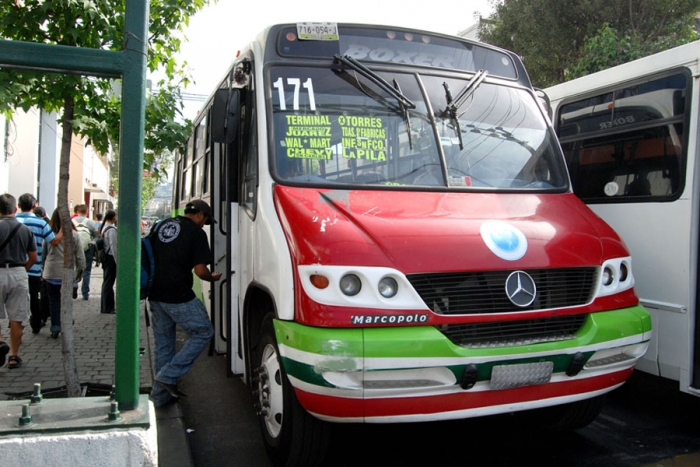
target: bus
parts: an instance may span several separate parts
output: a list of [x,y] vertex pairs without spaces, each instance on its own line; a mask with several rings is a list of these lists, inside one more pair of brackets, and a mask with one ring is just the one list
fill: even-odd
[[532,419],[563,428],[583,427],[598,415],[604,395],[624,383],[647,348],[652,321],[635,294],[631,255],[616,233],[573,194],[561,148],[519,57],[511,52],[455,37],[396,27],[327,23],[302,23],[271,26],[241,50],[197,117],[187,148],[176,160],[172,203],[177,213],[191,198],[207,200],[220,223],[207,228],[213,255],[213,269],[225,272],[221,282],[200,284],[216,332],[212,350],[227,355],[231,375],[239,375],[253,390],[264,442],[271,460],[280,465],[314,465],[326,455],[331,423],[397,423],[456,419],[531,410]]
[[700,203],[696,165],[700,155],[697,137],[700,124],[698,120],[700,61],[700,42],[694,42],[555,86],[545,90],[551,101],[552,117],[570,172],[574,193],[619,233],[628,246],[635,260],[635,288],[642,304],[651,314],[654,331],[646,353],[636,365],[639,370],[678,382],[682,392],[700,396],[700,322],[698,318],[699,269],[698,254]]

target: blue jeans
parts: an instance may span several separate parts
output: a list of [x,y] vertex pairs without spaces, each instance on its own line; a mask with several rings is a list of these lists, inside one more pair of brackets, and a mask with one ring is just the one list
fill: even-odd
[[90,284],[91,272],[94,254],[95,250],[93,245],[90,245],[88,250],[84,251],[85,258],[86,262],[86,267],[83,271],[82,278],[81,293],[83,298],[87,299],[90,293]]
[[[155,380],[168,384],[176,384],[179,378],[188,372],[194,362],[208,345],[214,333],[210,319],[204,306],[200,300],[196,298],[188,302],[175,304],[153,301],[149,301],[151,308],[151,323],[155,340]],[[170,394],[160,385],[154,382],[151,398],[156,408],[170,401]],[[176,326],[179,326],[188,333],[189,337],[181,348],[179,352],[176,352]]]
[[52,332],[61,331],[61,284],[53,284],[46,282],[51,318],[51,324],[50,331]]

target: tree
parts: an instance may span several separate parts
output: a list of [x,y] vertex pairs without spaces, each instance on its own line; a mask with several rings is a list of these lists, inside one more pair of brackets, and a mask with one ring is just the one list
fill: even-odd
[[512,50],[522,56],[534,85],[544,87],[560,83],[566,80],[686,43],[700,38],[693,28],[695,24],[694,16],[700,9],[700,0],[493,0],[494,15],[479,26],[479,37],[483,41]]
[[[66,226],[71,224],[68,202],[68,182],[70,175],[70,149],[73,133],[84,136],[91,145],[104,154],[112,147],[118,150],[120,114],[120,100],[112,91],[112,84],[109,80],[83,76],[0,69],[0,111],[10,116],[13,108],[27,109],[34,107],[59,113],[63,132],[61,145],[58,202],[62,225]],[[125,6],[123,0],[17,0],[0,2],[0,38],[13,40],[100,49],[121,50],[125,41],[124,34]],[[188,131],[189,122],[177,122],[176,116],[181,115],[182,103],[179,93],[180,85],[187,85],[188,79],[175,59],[181,43],[180,34],[191,16],[202,8],[209,0],[150,0],[149,71],[160,71],[165,77],[159,84],[160,91],[148,100],[146,115],[146,128],[144,165],[150,170],[155,158],[167,150],[171,151],[183,147]],[[61,305],[64,366],[69,396],[75,397],[81,395],[73,349],[72,330],[72,283],[74,278],[73,237],[65,234],[63,242],[65,251]]]

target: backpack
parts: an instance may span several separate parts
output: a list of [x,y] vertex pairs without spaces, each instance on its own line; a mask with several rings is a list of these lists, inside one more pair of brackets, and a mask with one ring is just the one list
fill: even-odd
[[104,238],[103,236],[109,228],[115,228],[109,225],[104,228],[102,232],[102,236],[98,237],[95,241],[96,254],[99,262],[104,264],[106,252],[104,246]]
[[151,238],[155,235],[156,227],[154,225],[149,234],[141,239],[141,257],[140,280],[140,300],[147,299],[153,285],[155,270],[155,265]]
[[92,236],[90,231],[86,224],[82,222],[87,222],[87,218],[80,223],[75,223],[76,228],[82,245],[83,251],[87,251],[89,248],[92,240]]

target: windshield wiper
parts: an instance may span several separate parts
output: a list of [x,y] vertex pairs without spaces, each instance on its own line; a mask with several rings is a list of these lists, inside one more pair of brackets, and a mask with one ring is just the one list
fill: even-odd
[[403,94],[397,81],[393,79],[393,86],[382,77],[365,66],[352,57],[347,55],[342,56],[337,54],[334,55],[335,61],[343,64],[359,73],[382,89],[397,100],[401,110],[402,116],[406,125],[409,143],[409,147],[412,149],[412,141],[410,119],[408,109],[415,109],[416,105],[408,98]]
[[459,139],[460,150],[463,150],[463,141],[457,111],[472,94],[485,78],[489,72],[480,69],[470,80],[454,99],[447,83],[443,82],[443,87],[445,88],[447,104],[442,116],[447,116],[452,124]]

